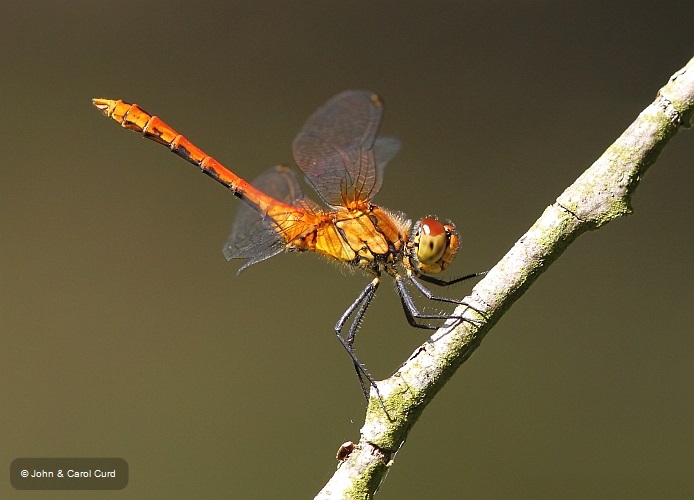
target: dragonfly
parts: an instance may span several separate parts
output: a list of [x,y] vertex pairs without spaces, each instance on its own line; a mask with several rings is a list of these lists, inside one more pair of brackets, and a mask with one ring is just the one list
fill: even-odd
[[283,252],[313,252],[362,271],[372,278],[340,317],[334,328],[336,336],[350,357],[365,397],[369,400],[369,388],[373,388],[382,407],[383,400],[374,378],[357,357],[354,346],[357,331],[384,275],[393,278],[408,322],[415,328],[436,329],[436,324],[455,317],[445,313],[428,314],[417,306],[408,285],[409,283],[427,299],[441,303],[464,304],[462,300],[436,295],[421,282],[444,287],[485,274],[475,273],[449,280],[437,278],[453,261],[460,246],[460,237],[453,222],[429,215],[413,224],[403,213],[389,210],[372,202],[382,186],[385,169],[398,152],[402,143],[395,137],[377,136],[385,108],[380,95],[364,90],[349,90],[334,96],[310,116],[294,140],[292,146],[295,162],[323,202],[323,206],[304,196],[297,177],[292,168],[282,165],[269,169],[250,183],[230,171],[159,118],[148,113],[136,104],[130,104],[121,100],[93,99],[93,104],[106,116],[149,139],[166,146],[174,153],[196,166],[245,202],[238,211],[229,237],[223,248],[225,259],[246,259],[238,271]]

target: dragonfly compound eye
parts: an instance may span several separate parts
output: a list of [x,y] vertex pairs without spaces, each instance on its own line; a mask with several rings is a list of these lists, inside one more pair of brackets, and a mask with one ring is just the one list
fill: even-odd
[[431,265],[439,261],[443,255],[447,247],[448,241],[448,235],[443,224],[437,220],[432,218],[423,218],[420,224],[420,230],[418,236],[417,257],[420,263],[427,265]]

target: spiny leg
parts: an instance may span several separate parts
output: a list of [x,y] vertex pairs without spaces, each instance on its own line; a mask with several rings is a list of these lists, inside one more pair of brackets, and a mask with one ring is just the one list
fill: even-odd
[[[338,339],[348,353],[352,361],[365,397],[368,401],[369,395],[363,376],[368,380],[370,386],[374,388],[380,403],[385,412],[385,409],[380,392],[373,378],[356,356],[353,346],[357,330],[370,303],[373,298],[380,283],[380,277],[376,277],[368,284],[355,300],[348,308],[335,325],[335,332]],[[354,317],[347,336],[346,341],[341,334],[346,323],[354,313]]]
[[375,294],[376,287],[371,290],[367,295],[361,304],[355,315],[349,330],[346,342],[357,361],[353,363],[355,368],[356,373],[365,396],[368,402],[368,394],[362,375],[362,371],[366,374],[369,384],[378,389],[375,385],[370,375],[363,364],[357,360],[353,345],[355,340],[356,333],[360,325],[364,315],[369,305]]
[[444,287],[457,284],[457,283],[478,277],[485,276],[489,271],[485,271],[467,275],[449,280],[444,280],[426,275],[422,275],[418,277],[423,281],[434,284]]
[[[409,280],[424,296],[430,300],[445,302],[461,305],[464,305],[484,317],[484,312],[464,302],[464,299],[452,299],[435,295],[421,283],[418,280],[412,273],[408,271],[407,276]],[[419,279],[439,286],[444,287],[456,284],[462,281],[486,275],[487,271],[483,272],[471,274],[448,281],[435,278],[425,275],[419,276]]]
[[409,290],[407,288],[404,279],[398,274],[395,278],[398,294],[401,300],[402,305],[409,324],[414,327],[425,329],[437,329],[438,327],[430,324],[417,322],[417,320],[444,320],[449,318],[450,314],[425,314],[420,311],[414,302]]
[[[446,302],[457,304],[464,304],[463,299],[453,299],[434,295],[432,292],[417,280],[410,270],[407,274],[408,278],[424,296],[431,300]],[[438,286],[445,287],[453,285],[463,281],[486,275],[487,271],[483,272],[471,274],[448,281],[425,275],[418,276],[421,280]]]
[[[438,326],[427,323],[417,321],[420,320],[445,320],[453,318],[464,320],[464,318],[447,313],[431,314],[426,314],[420,311],[414,301],[410,292],[407,288],[404,278],[399,275],[394,276],[397,288],[406,317],[410,325],[417,328],[437,330]],[[465,303],[461,300],[436,296],[429,290],[416,280],[412,274],[408,273],[407,278],[424,296],[431,300],[446,302],[463,305],[483,315],[482,312]],[[468,279],[478,275],[469,275]],[[461,278],[456,281],[462,281]]]

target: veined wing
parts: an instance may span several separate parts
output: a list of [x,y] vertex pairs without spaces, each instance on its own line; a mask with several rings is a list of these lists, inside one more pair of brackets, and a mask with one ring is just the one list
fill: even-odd
[[400,144],[396,138],[376,138],[383,114],[383,102],[378,95],[368,91],[346,91],[334,97],[316,111],[307,121],[293,142],[293,153],[296,162],[323,200],[330,206],[349,206],[359,201],[370,201],[381,188],[384,168],[397,152]]
[[[245,203],[239,208],[234,220],[231,233],[227,241],[224,245],[222,251],[227,260],[236,259],[247,259],[238,272],[239,273],[251,265],[269,258],[283,251],[286,243],[270,218],[262,215],[254,206]],[[288,166],[280,165],[267,170],[251,183],[253,187],[281,202],[299,207],[308,212],[317,213],[318,207],[312,202],[304,197],[295,174]]]

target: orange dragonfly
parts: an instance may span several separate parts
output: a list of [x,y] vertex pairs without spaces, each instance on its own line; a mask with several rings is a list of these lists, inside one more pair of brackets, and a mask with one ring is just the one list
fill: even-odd
[[[406,284],[410,283],[427,298],[434,301],[462,304],[461,300],[436,296],[418,280],[444,287],[485,273],[477,273],[446,281],[430,276],[444,271],[453,260],[459,247],[459,236],[453,223],[429,215],[414,224],[401,213],[388,210],[371,202],[382,186],[385,167],[399,151],[400,141],[391,137],[377,137],[384,107],[380,96],[368,91],[346,91],[332,98],[309,118],[293,142],[293,156],[300,169],[327,207],[323,208],[303,195],[296,174],[286,166],[277,166],[267,171],[250,184],[227,169],[157,117],[151,115],[135,104],[129,104],[119,100],[93,99],[94,106],[126,128],[139,132],[145,137],[168,147],[175,153],[198,167],[245,202],[237,214],[231,234],[222,251],[227,259],[246,259],[239,271],[284,251],[311,251],[362,270],[373,277],[336,323],[334,329],[337,337],[351,358],[365,396],[368,401],[367,380],[383,405],[377,383],[357,357],[354,348],[355,335],[384,273],[393,278],[408,322],[416,328],[437,329],[432,321],[450,319],[451,314],[426,314],[418,309]],[[341,333],[351,317],[351,322],[346,337]]]

